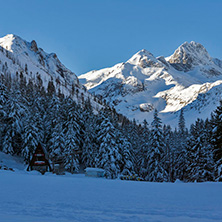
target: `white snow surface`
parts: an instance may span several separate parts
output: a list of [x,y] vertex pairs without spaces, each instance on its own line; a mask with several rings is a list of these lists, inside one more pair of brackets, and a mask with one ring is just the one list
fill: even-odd
[[[178,118],[178,113],[182,108],[189,107],[190,104],[199,104],[191,109],[184,109],[188,116],[193,116],[201,118],[205,116],[209,117],[211,113],[219,103],[222,93],[218,86],[222,85],[222,60],[211,58],[206,49],[201,44],[194,42],[185,42],[176,50],[172,56],[165,58],[163,56],[155,58],[151,53],[144,49],[140,51],[130,58],[127,62],[118,64],[112,67],[99,70],[95,70],[79,76],[80,82],[86,86],[89,91],[103,96],[109,102],[115,105],[116,110],[131,119],[135,118],[139,123],[145,119],[152,122],[153,115],[153,111],[149,112],[145,112],[140,108],[146,106],[143,104],[149,104],[159,111],[161,117],[163,122],[172,126],[177,126]],[[193,103],[201,97],[209,113],[205,114],[201,106],[200,102]],[[217,87],[217,100],[215,100],[215,96],[213,88]],[[187,124],[192,124],[189,117]],[[210,101],[213,99],[215,103],[214,106]],[[200,95],[205,94],[205,99]]]
[[9,155],[6,154],[2,152],[0,152],[0,166],[5,166],[9,168],[11,168],[18,171],[19,170],[23,170],[25,169],[25,165],[22,163],[24,162],[23,158],[17,157],[16,155],[16,157]]
[[[0,158],[10,167],[14,167],[16,172],[0,170],[0,221],[5,222],[76,222],[83,222],[116,221],[135,222],[140,221],[189,222],[199,222],[222,221],[222,195],[221,191],[222,187],[222,183],[183,183],[179,181],[175,183],[157,183],[115,180],[109,180],[102,178],[94,178],[86,177],[82,174],[75,175],[67,174],[63,176],[54,175],[50,173],[43,175],[34,171],[28,172],[21,168],[20,160],[5,154],[0,153]],[[15,169],[17,165],[19,169]]]

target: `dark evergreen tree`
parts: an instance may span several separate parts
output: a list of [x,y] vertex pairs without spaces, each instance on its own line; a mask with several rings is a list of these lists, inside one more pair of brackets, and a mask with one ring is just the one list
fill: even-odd
[[164,167],[164,163],[165,155],[164,157],[166,146],[164,140],[161,122],[160,117],[159,119],[157,110],[155,110],[154,115],[154,119],[150,126],[152,126],[150,142],[150,147],[144,161],[145,168],[144,166],[145,172],[144,171],[145,176],[145,180],[155,182],[161,182],[168,181],[168,176],[166,171]]
[[7,121],[7,114],[6,103],[8,99],[8,95],[7,90],[5,86],[1,81],[0,84],[0,150],[3,150],[3,131],[5,128]]
[[26,117],[24,129],[22,133],[22,147],[21,154],[24,158],[26,163],[28,163],[31,159],[32,155],[38,144],[40,140],[39,137],[39,130],[36,125],[35,119],[33,115],[33,114],[28,113],[30,114],[27,116]]
[[67,105],[67,116],[64,123],[64,128],[63,132],[65,141],[64,151],[65,159],[66,160],[65,165],[66,169],[70,171],[71,173],[76,172],[78,172],[80,167],[79,164],[79,156],[78,152],[80,149],[80,145],[81,141],[80,136],[80,132],[79,119],[76,104],[70,99],[66,99]]
[[173,133],[170,126],[168,125],[164,125],[163,128],[163,133],[164,141],[166,148],[165,147],[164,162],[164,167],[168,175],[169,176],[168,181],[174,182],[174,155],[175,149],[174,151],[173,137]]
[[192,127],[190,132],[190,136],[188,140],[187,149],[187,163],[185,181],[191,182],[198,181],[196,182],[212,181],[214,180],[213,159],[211,146],[210,145],[207,140],[207,137],[205,128],[205,124],[203,120],[197,119],[196,123]]
[[216,174],[216,180],[218,181],[222,181],[222,101],[220,101],[220,104],[214,112],[213,116],[212,117],[213,133],[213,138],[212,142],[213,146],[214,160],[216,164],[216,170],[215,168]]
[[125,136],[127,139],[131,144],[131,148],[130,152],[132,156],[131,160],[132,160],[134,167],[135,172],[138,174],[140,173],[141,167],[141,163],[142,159],[141,154],[142,149],[146,149],[144,147],[144,143],[141,143],[141,136],[140,131],[136,123],[135,119],[134,118],[133,122],[130,122],[124,126]]
[[117,178],[118,174],[120,173],[120,169],[119,165],[120,161],[121,163],[122,157],[119,150],[119,146],[118,142],[116,138],[117,134],[116,130],[113,126],[109,119],[105,118],[104,119],[99,127],[97,138],[99,146],[99,151],[97,157],[97,167],[103,168],[105,171],[105,176],[108,178]]
[[52,80],[48,82],[48,86],[47,89],[48,95],[51,96],[55,95],[56,92],[54,84]]
[[130,176],[135,173],[134,171],[134,167],[132,159],[132,154],[131,156],[130,150],[132,150],[132,146],[130,142],[119,132],[117,135],[118,135],[119,153],[120,151],[121,159],[118,164],[119,164],[119,166],[121,174],[125,175],[129,175]]
[[98,146],[96,142],[96,131],[95,131],[97,124],[96,126],[96,121],[97,119],[93,113],[93,111],[91,103],[89,97],[85,102],[84,119],[85,127],[84,140],[83,147],[82,152],[83,150],[82,157],[82,161],[85,167],[95,167],[96,165],[96,157],[98,154]]
[[23,117],[26,111],[26,110],[24,106],[20,101],[20,95],[19,91],[12,89],[11,94],[10,94],[6,104],[5,104],[7,112],[6,126],[5,127],[3,135],[3,152],[13,154],[19,154],[21,150],[20,150],[22,139],[21,140],[21,135],[23,128]]
[[179,134],[181,134],[181,135],[185,133],[185,120],[183,110],[182,108],[180,112],[179,120],[178,124]]
[[172,149],[174,150],[173,159],[173,167],[174,165],[173,174],[173,180],[179,179],[179,180],[183,181],[185,176],[185,173],[187,165],[187,158],[186,147],[187,143],[188,133],[187,129],[185,127],[185,121],[184,117],[183,110],[181,110],[178,123],[178,132],[176,129],[173,136],[174,140],[173,144],[171,148]]

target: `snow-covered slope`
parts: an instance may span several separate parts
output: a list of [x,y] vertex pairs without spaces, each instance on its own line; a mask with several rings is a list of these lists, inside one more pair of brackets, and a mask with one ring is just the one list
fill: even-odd
[[55,53],[46,53],[43,49],[39,48],[34,40],[30,43],[15,35],[10,34],[0,39],[0,73],[4,74],[7,73],[14,77],[22,72],[26,78],[27,84],[30,79],[35,82],[39,81],[39,77],[41,77],[43,86],[47,91],[48,82],[51,81],[54,83],[55,88],[57,92],[59,91],[66,96],[71,96],[76,102],[80,101],[83,96],[86,100],[88,97],[92,98],[92,103],[93,107],[99,108],[101,106],[95,102],[92,97],[87,91],[85,87],[79,83],[77,76],[63,65],[60,61]]
[[28,167],[24,165],[24,159],[20,157],[16,156],[12,156],[4,153],[0,151],[0,170],[7,170],[14,171],[25,170],[25,168]]
[[16,171],[0,171],[0,221],[5,222],[86,222],[139,222],[153,221],[166,222],[203,222],[222,221],[222,195],[221,191],[222,187],[222,183],[157,183],[114,180],[109,180],[101,178],[90,178],[80,174],[59,176],[50,174],[40,175],[36,175],[32,172]]
[[[86,86],[89,91],[101,95],[108,101],[116,106],[117,111],[127,116],[131,119],[135,119],[141,122],[145,119],[151,122],[153,115],[153,110],[157,108],[164,123],[169,123],[176,126],[177,122],[178,111],[186,106],[185,113],[186,116],[205,117],[210,115],[210,112],[214,110],[222,94],[221,86],[222,82],[222,60],[211,58],[206,49],[201,44],[194,42],[184,43],[176,50],[172,56],[165,58],[163,56],[155,58],[151,53],[143,49],[137,53],[125,63],[121,63],[109,68],[99,70],[95,70],[79,76],[80,82]],[[187,118],[187,124],[192,123],[194,118]],[[215,97],[215,91],[210,89],[217,87],[217,96]],[[212,98],[215,104],[212,104]],[[206,96],[201,96],[203,94]]]

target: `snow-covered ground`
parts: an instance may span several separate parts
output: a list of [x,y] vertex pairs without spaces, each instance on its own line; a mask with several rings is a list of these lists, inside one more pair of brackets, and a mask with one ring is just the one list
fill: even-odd
[[[168,221],[172,222],[187,221],[185,222],[194,221],[202,222],[211,221],[222,221],[222,183],[155,183],[113,180],[109,180],[101,178],[89,178],[81,174],[77,175],[68,174],[64,176],[57,176],[49,173],[43,176],[36,172],[27,172],[22,169],[22,164],[18,163],[18,169],[14,172],[10,171],[0,170],[0,222],[34,222],[40,222],[92,221]],[[16,166],[12,159],[6,161],[6,156],[4,156],[4,164],[9,166]],[[4,153],[0,155],[1,161]]]

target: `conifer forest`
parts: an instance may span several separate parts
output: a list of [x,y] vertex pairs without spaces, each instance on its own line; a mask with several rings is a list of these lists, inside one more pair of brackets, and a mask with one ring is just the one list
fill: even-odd
[[22,156],[27,164],[28,163],[39,141],[48,152],[51,162],[57,155],[63,158],[66,171],[76,173],[87,167],[95,167],[104,169],[106,178],[114,179],[122,175],[136,175],[145,181],[158,182],[174,182],[178,180],[189,182],[222,181],[222,102],[212,114],[210,119],[198,119],[188,128],[181,109],[177,128],[173,129],[170,125],[163,125],[156,109],[151,123],[144,122],[138,125],[135,120],[130,121],[124,116],[117,113],[113,107],[109,107],[105,102],[96,98],[104,107],[96,113],[93,109],[89,98],[80,98],[78,104],[72,100],[70,96],[65,96],[61,93],[57,93],[53,82],[49,81],[47,89],[43,88],[41,76],[36,83],[31,80],[27,81],[22,72],[18,73],[13,77],[3,69],[0,79],[0,150],[7,154]]

